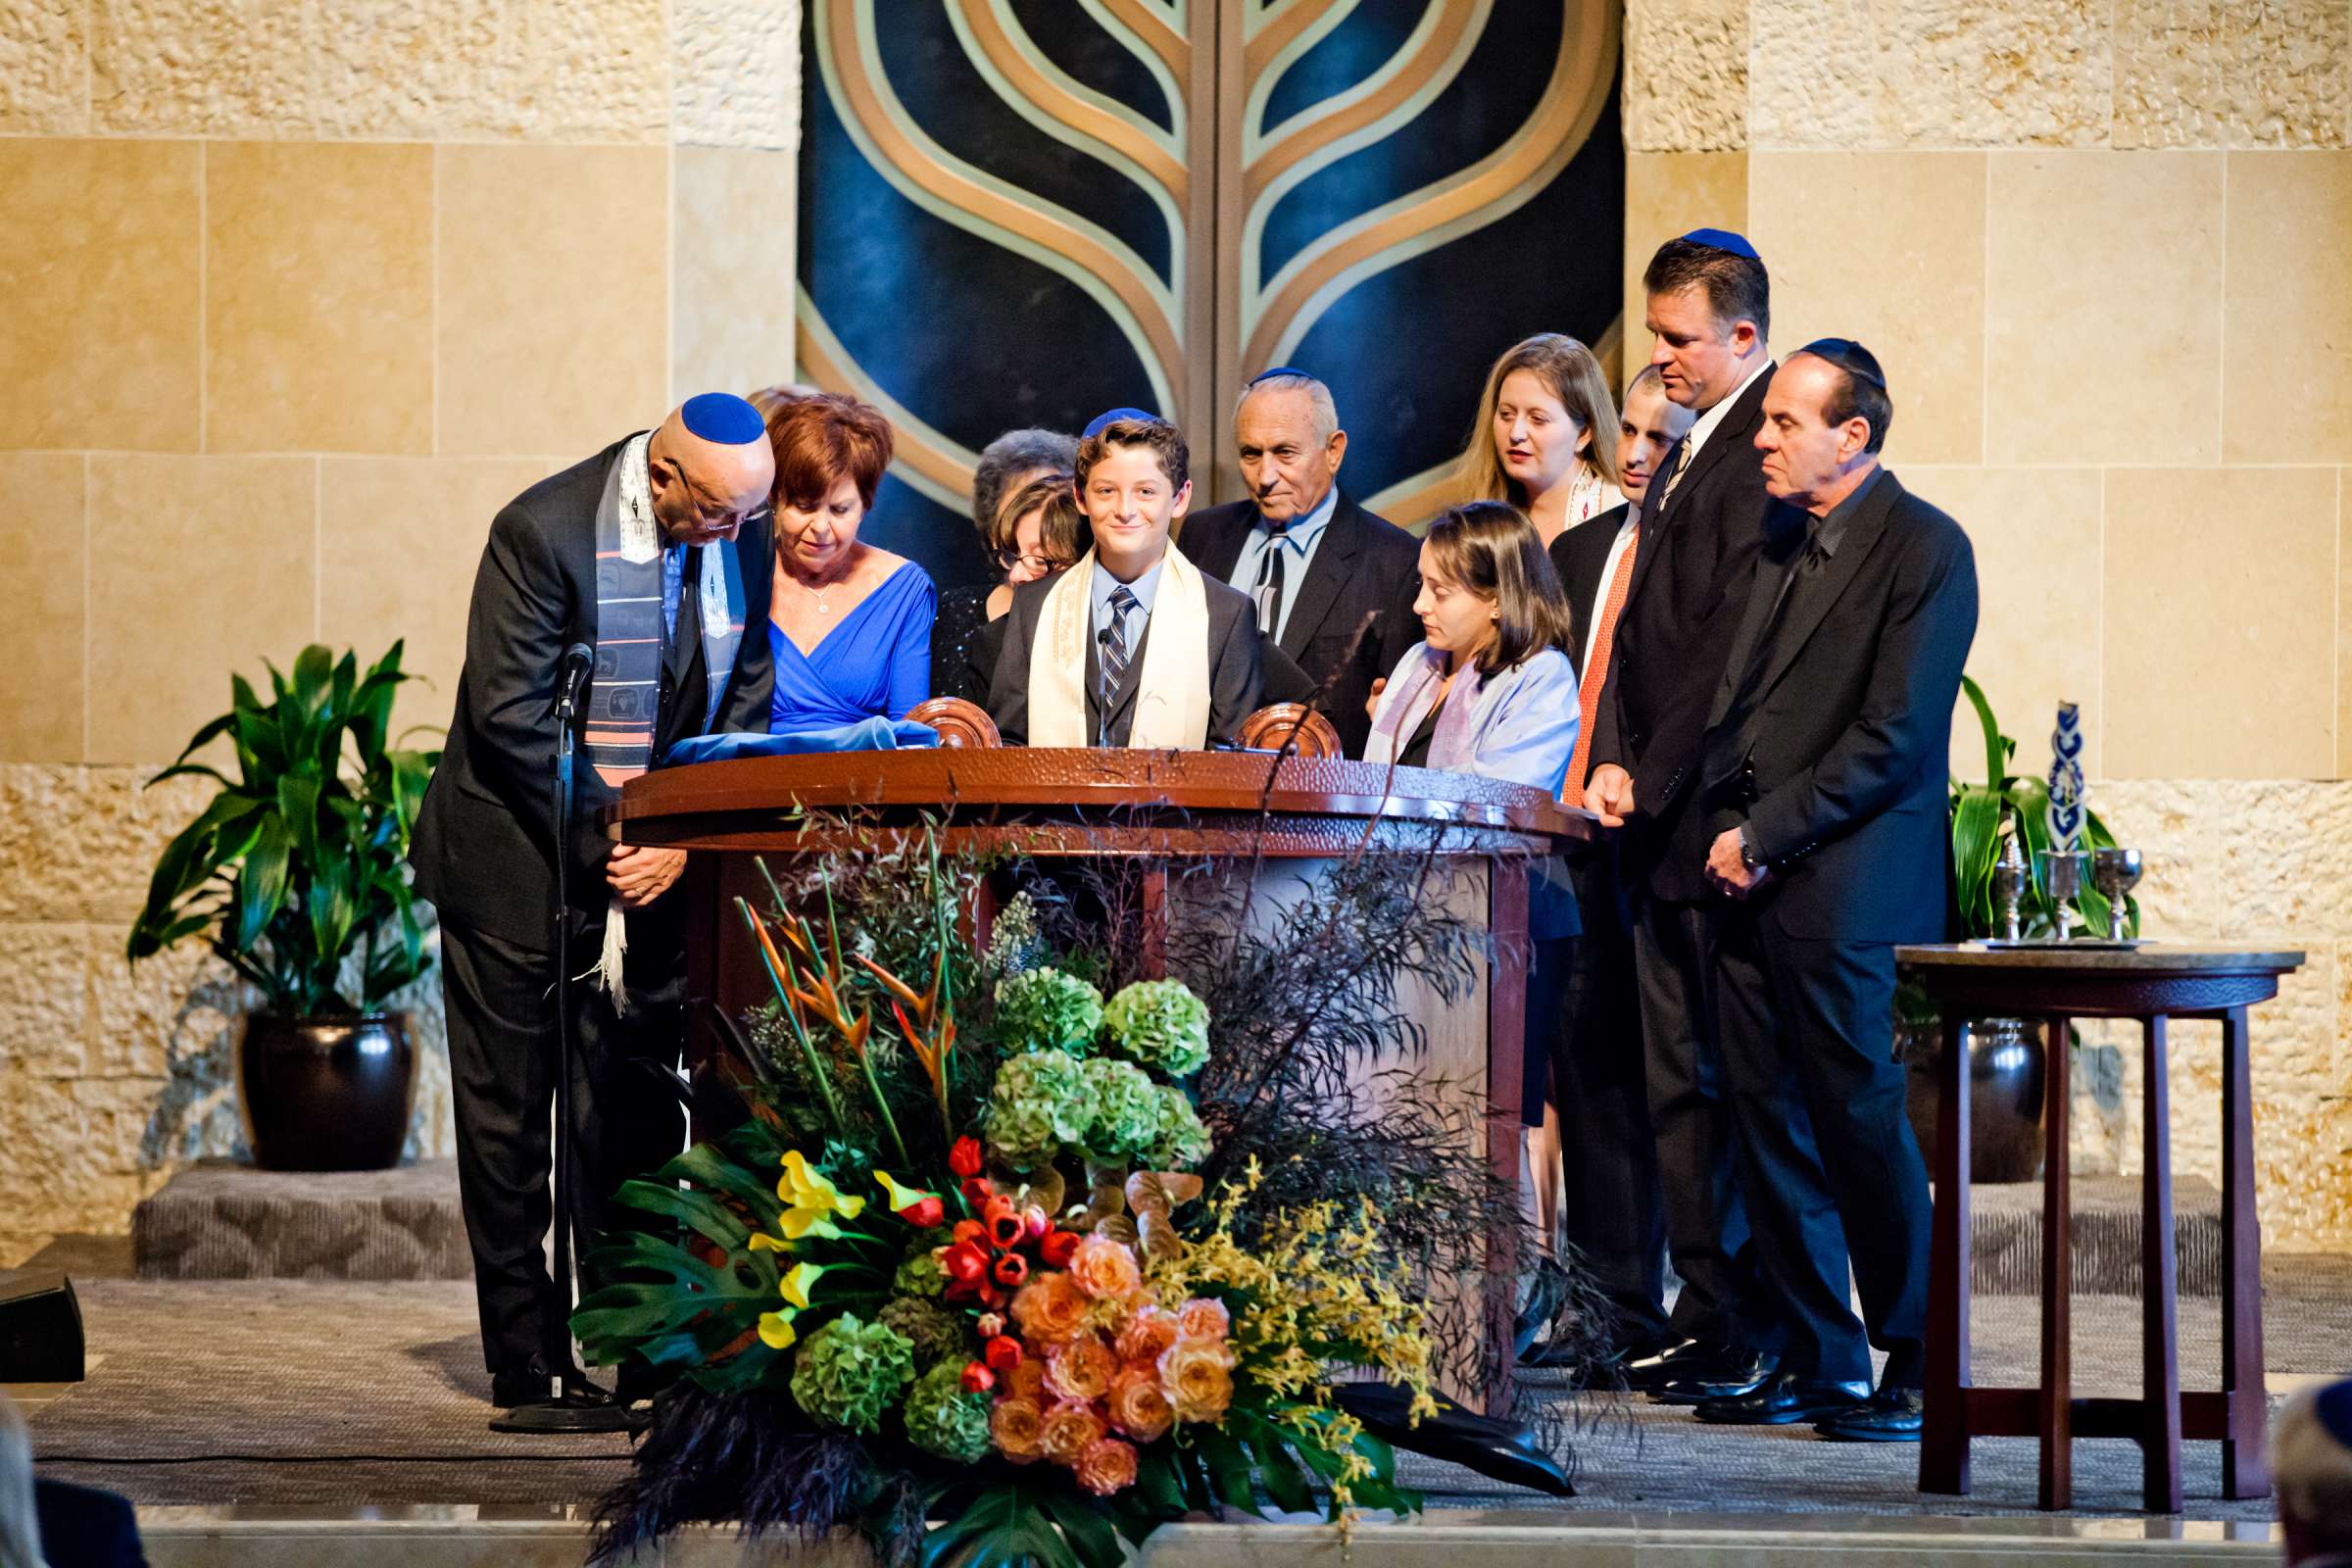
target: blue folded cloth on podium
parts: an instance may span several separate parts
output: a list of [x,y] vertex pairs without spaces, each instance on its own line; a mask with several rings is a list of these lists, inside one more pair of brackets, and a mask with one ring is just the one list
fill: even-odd
[[831,753],[925,748],[938,746],[938,732],[929,725],[876,715],[848,725],[775,733],[736,732],[692,737],[669,748],[664,765],[668,767],[741,759]]

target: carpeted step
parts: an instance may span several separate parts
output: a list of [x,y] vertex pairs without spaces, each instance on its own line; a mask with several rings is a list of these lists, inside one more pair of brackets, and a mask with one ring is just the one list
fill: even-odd
[[[2142,1188],[2138,1176],[2077,1176],[2070,1181],[2071,1261],[2074,1292],[2133,1296],[2141,1293]],[[1971,1185],[1972,1283],[1977,1294],[2038,1296],[2040,1289],[2043,1189],[2038,1182]],[[2196,1177],[2175,1176],[2174,1194],[2177,1292],[2182,1297],[2213,1297],[2221,1294],[2223,1242],[2220,1196],[2214,1185]]]
[[367,1281],[464,1279],[471,1274],[454,1161],[442,1158],[371,1172],[276,1172],[232,1162],[203,1162],[184,1170],[136,1207],[132,1220],[134,1273],[142,1279],[305,1278]]

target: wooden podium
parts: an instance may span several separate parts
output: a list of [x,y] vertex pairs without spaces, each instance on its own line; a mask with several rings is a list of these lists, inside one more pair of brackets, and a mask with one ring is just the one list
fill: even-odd
[[[1255,752],[945,748],[739,760],[655,771],[628,782],[605,828],[623,843],[696,850],[686,873],[690,1062],[706,1060],[721,1047],[707,1002],[732,1016],[769,997],[769,986],[731,910],[732,899],[763,897],[753,856],[779,860],[838,844],[838,813],[857,810],[861,833],[920,833],[926,818],[940,823],[946,846],[1002,849],[1029,858],[1119,858],[1141,862],[1148,926],[1170,863],[1231,861],[1256,877],[1311,875],[1311,864],[1356,854],[1436,854],[1447,862],[1464,914],[1483,919],[1497,953],[1479,999],[1449,1008],[1430,995],[1413,1005],[1430,1038],[1429,1069],[1485,1087],[1488,1158],[1507,1182],[1519,1169],[1529,861],[1593,836],[1591,813],[1566,808],[1541,790],[1455,773]],[[1484,1393],[1490,1410],[1508,1408],[1514,1257],[1490,1258],[1486,1310],[1499,1369]]]

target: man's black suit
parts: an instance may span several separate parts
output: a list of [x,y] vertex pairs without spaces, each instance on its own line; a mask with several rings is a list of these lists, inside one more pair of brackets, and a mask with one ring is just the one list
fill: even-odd
[[[1335,724],[1347,757],[1361,758],[1369,733],[1368,700],[1373,680],[1386,676],[1423,634],[1410,607],[1419,592],[1417,539],[1362,508],[1342,491],[1296,594],[1276,646],[1320,696],[1315,705]],[[1186,517],[1177,544],[1204,574],[1221,583],[1228,579],[1260,516],[1254,502],[1245,501],[1210,508]],[[1272,690],[1270,668],[1268,700],[1290,700],[1289,692]]]
[[1645,496],[1641,547],[1615,635],[1610,685],[1596,714],[1591,766],[1614,762],[1632,774],[1639,812],[1623,833],[1623,871],[1636,900],[1635,953],[1649,1108],[1674,1266],[1685,1283],[1671,1318],[1673,1335],[1776,1348],[1780,1325],[1755,1294],[1745,1250],[1748,1229],[1735,1178],[1729,1111],[1722,1102],[1710,955],[1715,899],[1702,874],[1707,842],[1704,813],[1691,808],[1707,714],[1771,517],[1782,514],[1765,491],[1755,439],[1772,371],[1768,366],[1732,403],[1667,497],[1668,482],[1684,462],[1689,435],[1670,449]]
[[[568,645],[597,640],[596,514],[622,442],[525,490],[495,516],[473,587],[463,670],[443,758],[417,816],[411,857],[418,891],[438,908],[461,1178],[488,1366],[493,1374],[562,1373],[569,1364],[566,1293],[549,1278],[541,1250],[551,1217],[549,1123],[559,1036],[553,1007],[557,855],[565,853],[575,973],[598,949],[610,895],[603,872],[612,846],[598,832],[597,813],[618,794],[581,758],[576,767],[571,842],[555,843],[552,772],[560,662]],[[682,899],[672,893],[628,916],[627,1015],[591,984],[572,987],[578,1054],[572,1084],[571,1181],[584,1230],[615,1222],[607,1203],[620,1181],[649,1170],[680,1146],[684,1125],[674,1102],[641,1077],[634,1060],[670,1061],[682,1046]],[[765,524],[746,529],[733,546],[743,566],[747,627],[713,728],[764,730],[774,682],[766,630],[773,544]],[[695,570],[688,569],[662,672],[654,755],[702,730],[706,682]]]
[[1700,796],[1711,833],[1740,826],[1772,877],[1721,918],[1716,991],[1726,1076],[1757,1261],[1789,1322],[1782,1370],[1838,1382],[1869,1378],[1869,1348],[1848,1304],[1848,1252],[1872,1342],[1888,1351],[1886,1384],[1920,1386],[1931,1217],[1927,1174],[1904,1112],[1905,1071],[1892,1057],[1893,945],[1943,938],[1950,863],[1947,816],[1949,722],[1979,613],[1973,552],[1958,525],[1882,471],[1826,521],[1836,540],[1827,555],[1808,554],[1808,529],[1779,530],[1754,566],[1754,585],[1707,718]]
[[[1203,674],[1211,687],[1207,742],[1230,742],[1242,721],[1259,706],[1263,678],[1254,606],[1250,597],[1204,573],[1209,667]],[[998,651],[986,705],[1005,745],[1028,745],[1030,660],[1048,596],[1060,580],[1059,574],[1017,587],[1010,609],[989,628]],[[1149,622],[1130,654],[1124,680],[1113,694],[1107,723],[1101,705],[1099,652],[1094,635],[1087,638],[1083,683],[1088,736],[1106,746],[1125,746],[1131,732],[1151,632]],[[1157,592],[1165,594],[1170,586],[1163,571]],[[1093,570],[1084,564],[1072,570]]]
[[[1552,1077],[1561,1125],[1564,1184],[1562,1227],[1616,1310],[1618,1343],[1637,1348],[1662,1339],[1667,1321],[1662,1298],[1665,1224],[1646,1102],[1638,989],[1635,985],[1631,912],[1619,863],[1619,845],[1612,835],[1567,862],[1583,930],[1573,948],[1551,1049]],[[1582,685],[1589,677],[1584,659],[1611,549],[1630,511],[1623,505],[1561,533],[1548,549],[1570,608],[1571,635],[1567,651]]]

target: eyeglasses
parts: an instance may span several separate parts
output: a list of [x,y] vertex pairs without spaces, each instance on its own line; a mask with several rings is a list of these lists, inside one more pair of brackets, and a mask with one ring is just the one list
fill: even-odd
[[1025,567],[1041,574],[1066,567],[1071,563],[1047,556],[1025,554],[1013,549],[996,551],[994,558],[1001,568],[1008,572],[1018,567]]

